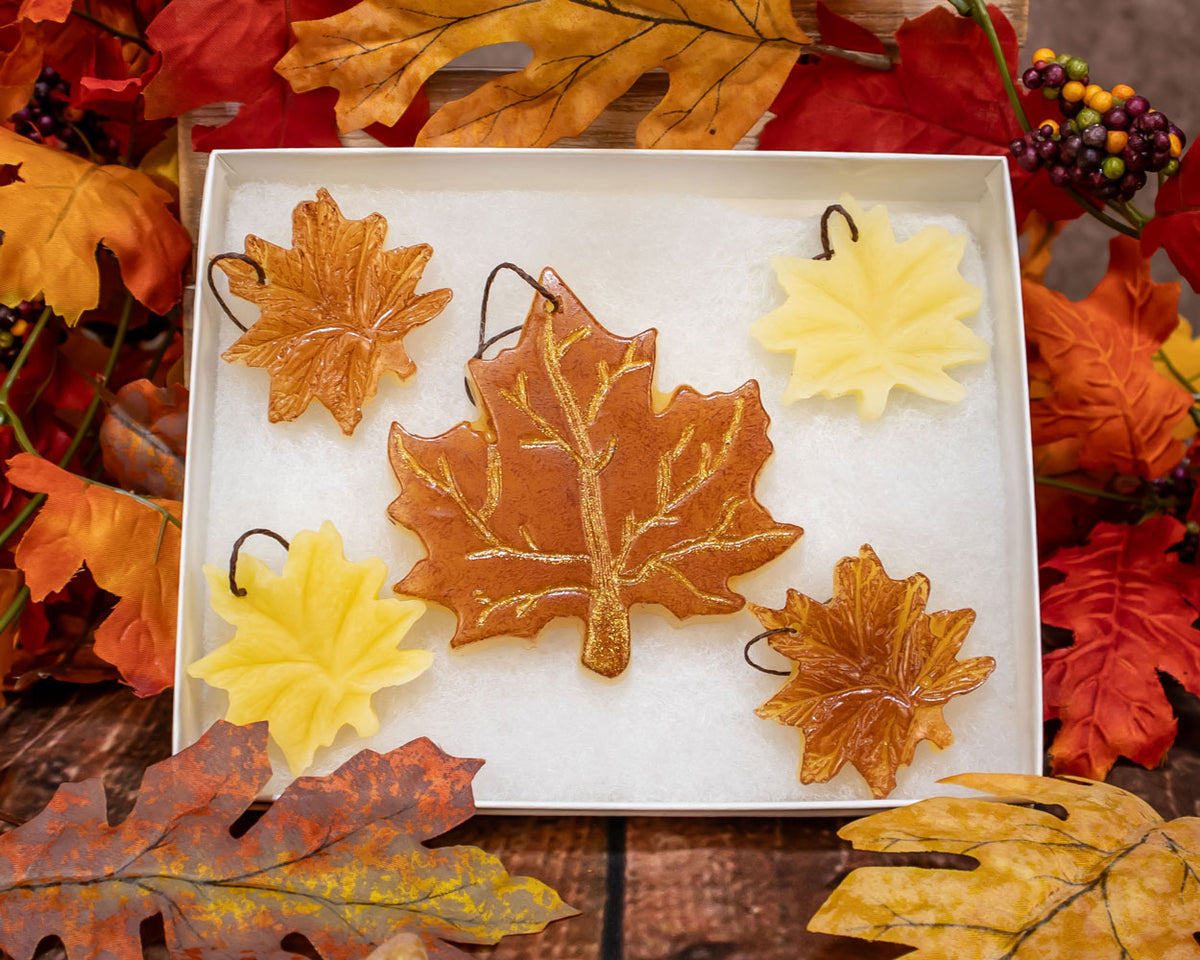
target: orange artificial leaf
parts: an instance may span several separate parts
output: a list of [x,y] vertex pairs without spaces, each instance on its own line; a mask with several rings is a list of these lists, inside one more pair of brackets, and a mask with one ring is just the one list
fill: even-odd
[[0,127],[0,164],[19,165],[19,179],[0,188],[0,302],[8,306],[44,297],[46,303],[70,324],[99,303],[99,272],[96,260],[97,246],[101,243],[116,255],[125,287],[142,303],[155,313],[166,313],[182,295],[182,274],[192,250],[189,235],[168,208],[172,198],[141,173],[118,165],[99,165],[30,140]]
[[409,331],[439,315],[453,296],[447,288],[419,294],[414,291],[434,251],[427,243],[384,251],[388,223],[378,212],[360,220],[346,220],[328,191],[321,188],[315,202],[301,202],[293,212],[293,249],[284,249],[250,234],[246,241],[246,254],[264,268],[264,284],[251,264],[230,257],[216,262],[229,277],[231,292],[262,307],[262,317],[221,356],[226,360],[268,369],[271,379],[268,417],[271,422],[296,420],[315,398],[329,409],[345,434],[351,435],[362,417],[362,406],[376,394],[381,373],[387,369],[403,379],[416,370],[402,342]]
[[175,500],[182,499],[188,411],[188,390],[182,384],[158,389],[148,379],[133,381],[121,388],[100,429],[100,439],[105,469],[127,489]]
[[1192,396],[1179,383],[1158,373],[1151,358],[1176,327],[1179,283],[1160,284],[1151,281],[1149,263],[1133,239],[1118,237],[1110,241],[1110,270],[1086,299],[1077,303],[1029,279],[1022,281],[1026,332],[1047,367],[1053,389],[1050,395],[1031,402],[1033,444],[1040,445],[1067,438],[1082,438],[1078,464],[1085,468],[1111,469],[1146,479],[1156,479],[1180,461],[1185,445],[1172,434],[1191,408]]
[[651,399],[656,330],[623,339],[604,330],[551,269],[540,280],[560,305],[536,296],[516,347],[468,365],[486,417],[481,427],[463,423],[434,439],[418,438],[393,425],[388,455],[403,490],[388,510],[393,520],[417,531],[429,553],[395,589],[452,607],[459,618],[453,647],[498,635],[532,637],[554,617],[575,617],[587,623],[581,662],[604,677],[624,671],[630,655],[629,607],[636,603],[659,604],[680,618],[737,611],[745,601],[729,588],[729,577],[751,571],[782,553],[803,531],[775,521],[753,497],[754,480],[772,450],[756,382],[750,381],[731,393],[703,395],[684,385],[656,409]]
[[1026,238],[1026,248],[1020,259],[1021,276],[1039,284],[1044,284],[1046,271],[1052,259],[1052,246],[1065,225],[1065,221],[1049,221],[1040,213],[1035,211],[1029,214],[1019,233]]
[[0,837],[0,949],[17,958],[31,957],[43,936],[60,936],[71,960],[141,960],[140,924],[160,913],[170,956],[283,958],[297,955],[280,944],[291,933],[307,939],[325,960],[360,960],[375,944],[401,942],[401,932],[417,935],[433,960],[452,960],[466,956],[448,943],[493,944],[506,935],[537,932],[549,922],[575,913],[554,891],[533,878],[508,875],[497,858],[477,847],[424,845],[474,814],[471,780],[483,761],[450,757],[424,738],[387,753],[360,752],[327,777],[296,779],[244,835],[230,829],[264,788],[271,774],[265,724],[238,727],[218,721],[196,744],[146,770],[134,810],[120,824],[108,825],[101,780],[63,784],[40,816]]
[[955,658],[976,616],[972,609],[925,613],[931,582],[920,572],[902,580],[889,579],[872,547],[864,544],[857,558],[843,558],[835,567],[833,599],[824,604],[790,589],[783,609],[777,611],[751,604],[750,609],[766,629],[791,631],[769,637],[769,646],[795,662],[790,676],[781,689],[756,711],[761,717],[799,728],[803,738],[800,778],[804,784],[829,781],[848,761],[858,769],[878,799],[894,790],[896,769],[911,762],[918,742],[927,739],[944,749],[955,739],[941,712],[947,700],[978,688],[996,666],[993,657],[978,657],[960,661]]
[[35,84],[42,69],[43,51],[36,25],[26,20],[0,26],[0,121],[6,121],[32,98]]
[[466,97],[440,108],[418,135],[417,146],[546,146],[563,137],[577,135],[643,74],[661,67],[671,79],[667,94],[637,128],[638,147],[722,149],[734,146],[769,106],[808,40],[793,18],[790,0],[692,0],[684,7],[674,0],[623,0],[619,3],[576,0],[456,0],[409,0],[401,5],[365,2],[327,19],[292,23],[299,42],[275,66],[298,93],[329,85],[341,92],[336,109],[343,133],[375,123],[395,124],[431,73],[469,50],[505,41],[521,41],[533,48],[533,59],[523,71],[497,77]]
[[[0,634],[0,680],[7,676],[14,662],[19,620],[15,619]],[[19,570],[0,569],[0,615],[15,601],[23,586],[23,579]]]
[[[1139,797],[1105,783],[1010,774],[962,774],[942,781],[1001,798],[935,798],[854,821],[838,832],[856,848],[889,853],[946,853],[977,860],[975,868],[863,867],[846,877],[808,924],[812,931],[908,945],[918,949],[903,955],[910,960],[1179,960],[1200,957],[1200,817],[1183,817],[1166,823]],[[1044,807],[1061,807],[1066,813],[1061,819]]]
[[25,490],[49,495],[18,544],[14,561],[24,574],[34,602],[64,587],[85,561],[97,585],[121,598],[109,616],[95,629],[95,654],[116,666],[138,696],[149,696],[173,685],[180,539],[181,503],[171,500],[153,500],[153,507],[118,491],[89,482],[37,456],[22,452],[8,461],[6,474],[9,482]]

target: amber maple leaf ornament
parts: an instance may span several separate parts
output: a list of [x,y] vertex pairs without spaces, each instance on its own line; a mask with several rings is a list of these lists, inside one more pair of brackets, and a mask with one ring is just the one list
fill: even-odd
[[955,658],[976,616],[972,609],[925,613],[931,582],[920,572],[900,581],[889,578],[871,546],[863,545],[857,558],[843,558],[835,567],[833,599],[824,604],[791,589],[782,611],[749,605],[765,628],[787,630],[769,637],[770,646],[794,662],[790,676],[781,689],[756,711],[761,717],[799,728],[804,737],[799,780],[805,784],[829,781],[849,761],[859,770],[877,799],[894,790],[896,769],[911,762],[918,742],[927,739],[944,749],[955,739],[941,712],[945,701],[979,687],[996,666],[991,656],[960,661]]
[[263,268],[262,282],[253,264],[234,257],[217,258],[216,263],[228,275],[231,292],[260,306],[263,315],[222,355],[225,360],[268,369],[271,381],[268,412],[270,422],[296,420],[315,398],[329,409],[345,434],[352,434],[362,416],[363,405],[375,395],[382,372],[389,371],[404,379],[417,369],[402,342],[411,330],[440,314],[453,295],[448,288],[419,294],[415,290],[434,251],[427,243],[384,250],[388,222],[376,212],[360,220],[346,220],[328,191],[320,189],[316,200],[299,203],[293,214],[293,248],[285,249],[250,234],[245,241],[246,256]]
[[458,614],[453,647],[494,636],[532,637],[554,617],[576,617],[587,623],[581,662],[608,678],[623,672],[630,657],[630,605],[656,603],[680,618],[737,611],[745,601],[729,587],[729,578],[753,570],[782,553],[803,531],[775,521],[753,497],[755,478],[772,449],[756,383],[751,380],[732,392],[703,395],[684,385],[659,405],[652,400],[655,330],[624,339],[605,331],[551,269],[540,280],[553,299],[536,296],[517,345],[492,359],[471,361],[469,368],[484,412],[482,425],[460,424],[437,438],[416,438],[395,424],[388,454],[402,490],[388,511],[393,520],[418,532],[429,553],[396,587],[397,592],[439,602]]

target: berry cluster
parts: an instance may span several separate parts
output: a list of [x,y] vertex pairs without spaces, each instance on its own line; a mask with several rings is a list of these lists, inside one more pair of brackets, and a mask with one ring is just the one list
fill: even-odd
[[102,125],[106,119],[95,113],[72,106],[69,102],[70,84],[48,65],[42,71],[35,85],[33,98],[12,116],[11,122],[16,132],[36,142],[58,147],[74,154],[107,164],[117,163],[120,152],[120,143],[105,132]]
[[23,301],[15,307],[8,307],[0,304],[0,368],[8,369],[19,354],[26,334],[34,324],[43,307],[41,303]]
[[1075,185],[1101,200],[1129,200],[1146,184],[1148,171],[1170,176],[1176,174],[1185,142],[1184,133],[1128,86],[1121,83],[1108,90],[1089,82],[1087,61],[1043,48],[1034,53],[1034,64],[1021,77],[1027,90],[1042,89],[1047,100],[1056,100],[1064,121],[1045,120],[1038,128],[1011,142],[1008,149],[1021,167],[1031,172],[1047,165],[1051,181],[1057,186]]

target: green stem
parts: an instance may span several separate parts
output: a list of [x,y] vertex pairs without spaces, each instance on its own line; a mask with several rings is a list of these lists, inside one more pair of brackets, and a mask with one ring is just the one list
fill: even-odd
[[[118,356],[126,335],[134,301],[133,295],[127,292],[125,303],[119,319],[113,343],[100,381],[106,386],[113,375],[118,361]],[[95,394],[86,411],[66,452],[59,462],[59,466],[65,467],[75,455],[83,441],[85,435],[101,406],[102,400],[99,394]]]
[[1032,129],[1019,98],[994,26],[987,9],[986,0],[970,0],[971,9],[970,14],[975,23],[985,32],[1009,100],[1019,124],[1024,132],[1028,132]]
[[12,365],[0,388],[0,402],[6,402],[12,387],[32,351],[34,345],[39,338],[52,314],[51,308],[46,306],[26,338],[21,350]]
[[1034,479],[1037,484],[1053,487],[1088,496],[1120,502],[1140,504],[1144,502],[1142,498],[1114,493],[1089,487],[1052,477],[1035,475]]
[[146,40],[139,36],[117,28],[86,12],[73,8],[71,14],[106,31],[117,38],[134,43],[149,53],[154,52]]
[[1118,232],[1136,239],[1140,238],[1140,230],[1110,217],[1070,186],[1062,187],[1066,194],[1070,197],[1091,216]]
[[1109,202],[1109,207],[1116,210],[1139,231],[1153,218],[1139,209],[1131,202],[1113,200]]
[[11,427],[18,444],[23,451],[37,455],[37,451],[30,439],[20,417],[7,402],[0,401],[0,425]]
[[7,630],[20,615],[30,596],[30,590],[27,585],[23,585],[0,617],[0,634]]

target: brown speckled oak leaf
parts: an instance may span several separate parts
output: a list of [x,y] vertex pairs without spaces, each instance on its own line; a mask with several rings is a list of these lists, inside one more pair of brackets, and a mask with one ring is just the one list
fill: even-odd
[[766,629],[792,629],[768,638],[770,646],[794,662],[790,676],[778,692],[756,711],[761,717],[799,728],[804,737],[800,779],[804,784],[829,781],[848,761],[859,770],[877,799],[888,795],[896,786],[896,769],[911,762],[918,742],[927,739],[944,749],[955,739],[941,712],[945,701],[979,687],[996,666],[993,657],[981,657],[960,661],[955,658],[976,616],[972,609],[925,613],[931,583],[920,573],[899,581],[889,578],[871,546],[863,545],[857,558],[843,558],[835,567],[833,599],[824,604],[790,589],[784,609],[777,611],[751,604],[750,609]]
[[411,330],[437,316],[452,299],[449,288],[418,294],[415,289],[434,251],[427,243],[384,251],[388,224],[378,212],[359,220],[346,220],[328,191],[321,188],[316,200],[299,203],[293,213],[293,247],[287,250],[250,234],[245,241],[246,254],[264,268],[265,282],[261,284],[251,263],[225,258],[216,263],[229,277],[231,292],[260,306],[263,315],[222,354],[223,359],[268,369],[271,380],[268,417],[271,422],[296,420],[315,398],[329,409],[344,433],[350,436],[361,419],[363,405],[375,396],[381,374],[386,369],[405,379],[417,369],[404,348],[403,339]]
[[750,381],[731,392],[702,395],[684,385],[659,404],[652,400],[655,330],[624,339],[605,331],[552,270],[545,270],[540,281],[562,303],[558,309],[540,295],[536,296],[518,344],[492,359],[472,361],[468,367],[483,409],[483,425],[460,424],[436,438],[416,438],[394,424],[388,453],[402,490],[388,511],[393,520],[418,532],[428,551],[395,590],[450,606],[459,618],[453,647],[494,636],[532,637],[554,617],[580,618],[587,624],[581,662],[591,670],[611,678],[625,670],[630,654],[629,606],[640,603],[661,605],[678,617],[739,611],[745,600],[728,586],[730,577],[749,572],[779,555],[801,535],[801,528],[776,522],[754,496],[754,482],[772,449],[756,382]]
[[406,0],[402,3],[362,3],[326,19],[292,23],[298,42],[274,67],[299,92],[330,85],[338,90],[337,119],[343,133],[376,122],[395,124],[430,75],[453,59],[476,48],[506,41],[523,41],[533,49],[532,60],[523,70],[498,76],[474,92],[439,109],[418,135],[417,146],[546,146],[563,137],[577,135],[643,74],[661,68],[671,80],[665,97],[637,127],[637,147],[726,149],[735,145],[772,102],[809,40],[797,24],[788,0],[524,0]]
[[809,930],[916,947],[904,957],[921,960],[1186,960],[1200,955],[1200,817],[1183,817],[1166,823],[1140,798],[1114,786],[1084,779],[974,773],[951,777],[944,781],[1001,799],[939,797],[855,821],[838,832],[856,848],[895,854],[941,852],[977,860],[975,868],[867,867],[850,872],[809,923]]
[[364,750],[328,776],[296,779],[244,835],[232,836],[229,828],[262,791],[271,774],[265,722],[243,728],[218,721],[196,744],[146,770],[133,811],[116,826],[107,824],[104,789],[99,779],[63,784],[40,815],[0,837],[0,948],[17,960],[29,960],[42,937],[59,935],[71,960],[141,960],[140,922],[160,912],[171,957],[252,957],[275,960],[296,956],[280,944],[292,932],[306,937],[325,960],[357,960],[402,931],[418,935],[432,960],[461,960],[467,955],[446,943],[493,944],[505,935],[538,932],[550,921],[575,913],[552,890],[533,878],[508,875],[497,858],[473,846],[427,847],[424,843],[466,820],[475,812],[470,782],[482,761],[450,757],[424,738],[384,754]]

